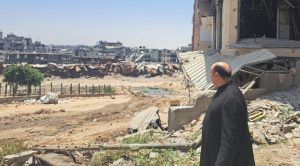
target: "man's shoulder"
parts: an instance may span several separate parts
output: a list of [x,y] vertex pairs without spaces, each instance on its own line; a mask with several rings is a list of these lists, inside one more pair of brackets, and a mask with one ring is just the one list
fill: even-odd
[[233,84],[231,84],[227,87],[225,91],[226,91],[225,94],[228,98],[230,97],[235,98],[239,101],[244,100],[244,96],[240,89],[239,88],[239,87],[232,83]]
[[227,86],[226,91],[229,95],[230,94],[234,95],[234,96],[238,94],[242,93],[236,84],[232,83],[231,83]]

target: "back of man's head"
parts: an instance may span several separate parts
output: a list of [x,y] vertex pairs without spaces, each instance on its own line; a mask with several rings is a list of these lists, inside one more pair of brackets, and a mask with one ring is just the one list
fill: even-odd
[[232,74],[232,72],[230,66],[227,64],[220,64],[216,63],[213,69],[215,73],[216,71],[219,75],[221,77],[224,79],[226,79],[231,78]]

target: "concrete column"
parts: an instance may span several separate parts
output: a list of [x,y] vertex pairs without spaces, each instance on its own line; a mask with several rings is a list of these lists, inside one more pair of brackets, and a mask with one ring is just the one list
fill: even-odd
[[212,48],[215,49],[216,49],[216,16],[214,16],[213,19],[213,44]]
[[221,0],[216,0],[216,49],[221,49],[222,47],[222,5],[220,1]]
[[192,45],[192,50],[195,51],[199,50],[200,49],[199,45],[200,47],[200,32],[201,20],[199,5],[199,0],[195,0],[194,3],[194,7],[193,24],[193,28]]
[[222,48],[223,50],[227,50],[229,45],[237,42],[238,40],[238,22],[239,0],[223,0],[222,17],[223,15],[222,22]]

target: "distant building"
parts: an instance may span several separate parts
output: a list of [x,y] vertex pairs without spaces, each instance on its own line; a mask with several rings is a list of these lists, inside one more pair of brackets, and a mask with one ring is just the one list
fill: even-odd
[[164,64],[172,63],[176,63],[178,62],[177,57],[177,56],[176,52],[171,51],[171,50],[170,50],[165,49],[161,50],[160,62]]
[[192,51],[192,44],[187,45],[189,46],[182,46],[179,51],[182,52],[187,52]]
[[[33,43],[31,38],[26,38],[21,36],[17,36],[17,35],[10,33],[12,34],[9,34],[5,37],[0,39],[0,50],[14,51],[27,52],[45,53],[46,51],[46,46],[40,42],[37,41]],[[3,35],[3,34],[4,33],[0,34]]]
[[104,56],[115,56],[116,58],[117,59],[124,60],[127,54],[126,55],[126,50],[129,50],[125,48],[121,42],[114,42],[100,41],[93,47],[97,50],[96,51],[100,53]]
[[116,62],[125,60],[125,57],[132,52],[131,48],[126,47],[125,48],[121,42],[115,42],[99,41],[95,46],[77,47],[74,51],[74,57],[75,63],[90,63],[92,64],[97,63],[101,63]]
[[158,49],[153,49],[146,51],[146,53],[144,53],[143,61],[152,62],[159,62],[160,60],[160,54]]
[[4,32],[0,31],[0,50],[3,50],[3,44],[4,46],[3,39],[3,33]]

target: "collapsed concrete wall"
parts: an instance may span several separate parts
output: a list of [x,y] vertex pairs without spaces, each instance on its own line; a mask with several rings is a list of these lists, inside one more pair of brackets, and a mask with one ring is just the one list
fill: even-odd
[[298,58],[295,62],[295,70],[293,74],[295,75],[295,84],[298,86],[300,86],[300,74],[296,74],[299,72],[300,72],[300,58]]
[[168,131],[171,132],[181,129],[183,125],[190,123],[191,121],[195,119],[197,120],[200,116],[202,113],[206,112],[207,108],[211,101],[215,92],[216,91],[202,91],[198,98],[197,98],[194,106],[180,106],[170,107],[168,114]]
[[[195,104],[192,106],[177,106],[169,108],[168,117],[168,131],[173,132],[181,129],[185,125],[191,123],[194,119],[198,120],[201,114],[205,113],[216,91],[212,90],[210,91],[202,91],[196,96],[200,96],[196,100]],[[260,88],[256,89],[250,89],[245,95],[245,100],[254,100],[259,97],[270,92],[276,91],[280,91],[289,89],[296,84],[295,80],[300,81],[300,75],[295,76],[292,72],[287,74],[267,74],[261,78],[260,84]],[[298,84],[299,86],[299,81]]]
[[[191,123],[194,119],[197,120],[204,113],[205,113],[216,91],[215,90],[212,90],[208,91],[201,91],[195,96],[198,96],[194,105],[192,106],[179,106],[171,107],[169,108],[168,117],[168,131],[171,132],[176,131],[182,128],[182,126]],[[261,96],[267,93],[267,89],[250,89],[245,95],[245,99],[248,100],[254,100],[260,96]]]
[[295,62],[298,63],[296,67],[291,69],[289,73],[282,74],[274,73],[267,73],[263,75],[260,79],[259,83],[259,87],[267,90],[267,92],[269,92],[287,90],[294,86],[299,86],[300,84],[300,75],[296,73],[300,72],[300,61]]
[[[292,69],[289,70],[288,73],[267,73],[262,76],[259,80],[258,85],[259,88],[254,89],[250,89],[245,95],[246,100],[254,100],[259,97],[270,92],[287,90],[294,86],[300,86],[300,74],[296,74],[300,71],[300,59],[296,59]],[[195,119],[198,119],[202,113],[206,112],[209,105],[215,92],[216,91],[203,91],[196,95],[199,96],[196,100],[195,104],[192,106],[182,106],[170,107],[168,115],[168,131],[171,132],[181,129],[183,125],[189,124],[191,122]]]

